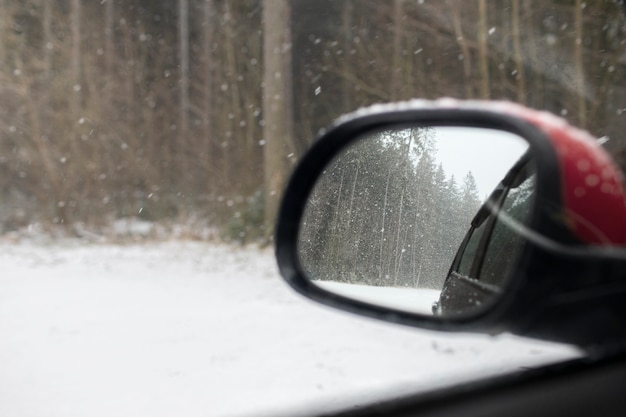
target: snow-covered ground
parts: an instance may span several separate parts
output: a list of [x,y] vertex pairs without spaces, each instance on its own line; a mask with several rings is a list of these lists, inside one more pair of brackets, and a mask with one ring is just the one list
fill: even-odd
[[265,415],[368,402],[377,397],[431,389],[462,381],[571,357],[577,353],[571,348],[502,336],[495,338],[467,335],[447,335],[396,326],[353,316],[310,303],[288,289],[278,276],[272,251],[204,243],[174,242],[134,245],[85,244],[78,241],[64,240],[56,242],[0,243],[0,417],[168,416],[220,416]]

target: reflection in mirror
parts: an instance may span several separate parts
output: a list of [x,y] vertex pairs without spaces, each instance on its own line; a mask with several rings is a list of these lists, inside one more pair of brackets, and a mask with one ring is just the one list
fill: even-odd
[[368,134],[343,150],[325,169],[309,197],[300,229],[298,248],[301,265],[314,284],[331,292],[372,304],[420,314],[455,315],[473,313],[501,291],[507,265],[513,262],[523,243],[513,230],[497,221],[499,209],[517,221],[526,223],[532,202],[534,174],[527,152],[528,144],[524,139],[508,132],[484,128],[438,126],[401,128]]

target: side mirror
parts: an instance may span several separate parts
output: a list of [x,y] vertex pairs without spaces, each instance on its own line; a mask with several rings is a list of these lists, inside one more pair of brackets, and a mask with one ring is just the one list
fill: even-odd
[[[499,235],[496,239],[497,254],[491,244],[489,255],[489,278],[464,280],[473,287],[451,290],[458,269],[453,262],[468,230],[476,223],[480,230],[493,229],[493,220],[502,203],[505,177],[514,177],[524,172],[530,182],[535,176],[534,167],[528,151],[528,143],[520,136],[506,131],[474,126],[413,126],[409,125],[368,132],[339,152],[321,173],[305,205],[297,245],[301,266],[313,284],[329,291],[367,302],[409,312],[429,314],[436,302],[438,315],[465,315],[481,308],[498,294],[504,283],[505,274],[494,271],[494,259],[504,270],[506,260],[513,258],[521,249],[523,242],[519,239],[507,245]],[[526,210],[519,216],[526,217],[534,199],[534,189],[527,189],[521,193],[526,202],[516,201],[515,211]],[[472,259],[463,259],[464,278],[479,275],[468,272]],[[475,253],[479,242],[473,238],[467,252]],[[491,195],[484,208],[480,210],[484,197]],[[489,155],[499,155],[491,161]],[[455,294],[467,290],[467,294]]]
[[588,349],[621,345],[626,339],[626,252],[621,246],[626,244],[626,205],[619,172],[601,148],[587,134],[566,125],[561,119],[507,103],[443,101],[376,106],[345,117],[324,134],[297,166],[284,195],[276,232],[276,253],[282,275],[294,289],[308,297],[334,307],[393,322],[446,331],[473,331],[493,334],[506,332],[575,344]]

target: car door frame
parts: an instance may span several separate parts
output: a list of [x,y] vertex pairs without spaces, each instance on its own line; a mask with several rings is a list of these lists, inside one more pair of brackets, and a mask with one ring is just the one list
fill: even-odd
[[295,417],[313,416],[336,417],[410,417],[530,417],[579,417],[588,416],[621,417],[626,413],[626,399],[623,388],[626,384],[626,353],[596,359],[584,357],[531,369],[523,369],[518,372],[502,376],[487,378],[438,390],[395,398],[342,409],[329,410],[322,407],[315,412],[289,413]]

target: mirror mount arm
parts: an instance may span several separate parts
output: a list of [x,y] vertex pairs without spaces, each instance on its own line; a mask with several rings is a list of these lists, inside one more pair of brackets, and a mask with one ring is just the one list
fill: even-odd
[[[563,250],[546,252],[540,249],[533,254],[533,263],[551,266],[535,272],[531,267],[527,273],[527,286],[516,300],[512,313],[526,315],[529,320],[511,320],[512,332],[516,334],[567,343],[574,344],[588,353],[606,355],[608,351],[626,351],[626,327],[624,323],[626,316],[626,274],[624,268],[623,251],[618,249],[584,248]],[[565,275],[569,279],[553,279]],[[527,305],[533,305],[534,309],[529,309]]]

